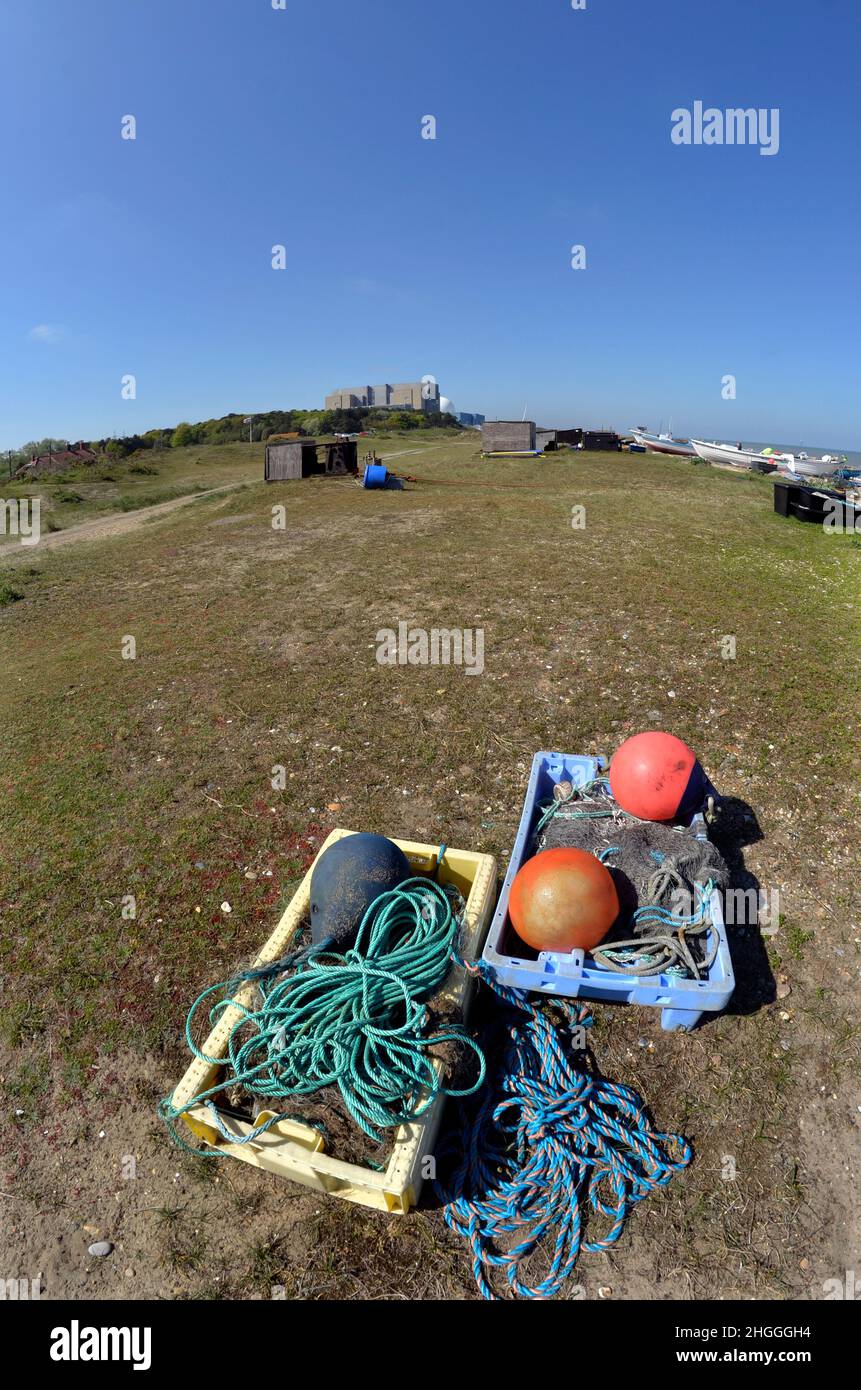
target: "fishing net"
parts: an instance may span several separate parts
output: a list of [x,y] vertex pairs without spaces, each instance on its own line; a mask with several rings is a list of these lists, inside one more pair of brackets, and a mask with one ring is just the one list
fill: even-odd
[[724,891],[729,884],[729,868],[711,841],[698,839],[691,828],[644,821],[625,813],[612,798],[605,783],[598,782],[580,791],[567,782],[556,785],[553,801],[542,806],[533,846],[534,852],[565,846],[589,851],[604,863],[613,876],[620,902],[620,914],[611,934],[590,953],[594,961],[609,970],[675,974],[683,978],[703,978],[717,953],[717,933],[710,933],[712,890]]

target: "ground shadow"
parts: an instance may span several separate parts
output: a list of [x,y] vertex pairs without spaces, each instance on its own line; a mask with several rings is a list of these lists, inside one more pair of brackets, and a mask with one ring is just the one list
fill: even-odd
[[[724,1012],[734,1015],[750,1015],[776,999],[776,984],[769,962],[763,930],[777,925],[768,920],[759,880],[746,866],[744,850],[763,838],[756,814],[748,804],[739,798],[729,797],[720,799],[718,815],[710,828],[710,837],[727,863],[730,879],[724,903],[727,937],[736,983],[735,991]],[[704,1023],[710,1015],[704,1015]]]

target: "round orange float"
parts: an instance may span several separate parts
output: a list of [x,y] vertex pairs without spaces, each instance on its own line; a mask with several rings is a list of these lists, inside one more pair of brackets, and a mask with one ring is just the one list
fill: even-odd
[[616,886],[608,869],[593,855],[585,850],[561,847],[546,850],[537,854],[520,869],[512,884],[509,900],[509,915],[517,935],[535,950],[565,953],[578,949],[590,950],[604,938],[620,912]]
[[669,821],[689,815],[699,808],[711,787],[693,751],[680,739],[666,732],[648,731],[631,737],[622,744],[612,759],[609,774],[610,785],[614,798],[625,811],[644,820]]

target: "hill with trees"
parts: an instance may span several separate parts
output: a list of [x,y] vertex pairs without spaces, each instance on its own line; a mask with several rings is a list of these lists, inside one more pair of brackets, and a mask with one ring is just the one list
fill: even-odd
[[[271,435],[297,432],[303,436],[314,437],[341,433],[380,432],[423,432],[438,429],[459,430],[463,428],[455,417],[448,413],[426,414],[422,412],[401,410],[395,411],[362,407],[336,410],[277,410],[250,415],[232,412],[222,417],[194,423],[184,421],[174,426],[152,429],[141,434],[84,441],[94,452],[109,460],[118,460],[140,451],[248,441],[265,442]],[[67,448],[69,440],[47,439],[29,442],[7,456],[11,473],[29,462],[32,457]]]

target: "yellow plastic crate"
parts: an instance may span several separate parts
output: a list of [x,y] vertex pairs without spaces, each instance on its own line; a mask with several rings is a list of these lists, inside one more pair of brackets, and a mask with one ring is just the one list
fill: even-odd
[[[398,1214],[406,1213],[417,1202],[425,1172],[425,1160],[433,1153],[445,1097],[439,1095],[417,1121],[399,1127],[387,1168],[380,1172],[326,1155],[320,1132],[295,1121],[281,1121],[256,1140],[233,1145],[212,1126],[210,1112],[201,1104],[181,1117],[205,1145],[319,1191],[347,1200]],[[496,897],[497,865],[494,856],[447,848],[438,873],[439,884],[455,884],[466,900],[462,951],[470,959],[481,955]],[[309,918],[312,865],[268,941],[253,962],[257,967],[285,955],[299,927]],[[173,1093],[173,1106],[180,1107],[216,1083],[218,1068],[196,1058]],[[222,1056],[231,1030],[241,1016],[239,1008],[226,1008],[201,1050],[209,1056]],[[466,1019],[474,981],[462,968],[452,968],[444,993]],[[440,847],[395,839],[417,874],[432,875]],[[225,1127],[240,1137],[249,1134],[273,1114],[266,1111],[253,1123],[221,1114]],[[355,831],[333,829],[318,853],[317,859],[333,843]],[[251,1004],[255,987],[249,983],[235,993],[237,1002]],[[442,1063],[433,1061],[439,1075]]]

